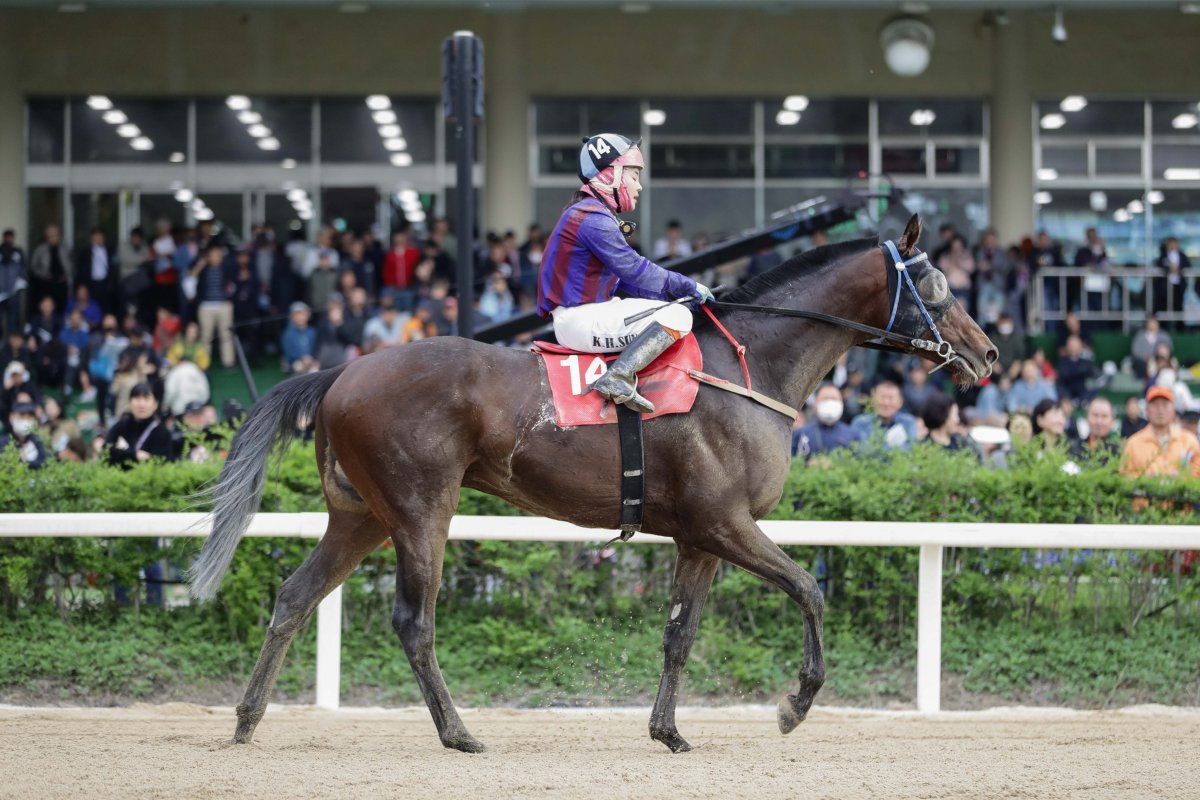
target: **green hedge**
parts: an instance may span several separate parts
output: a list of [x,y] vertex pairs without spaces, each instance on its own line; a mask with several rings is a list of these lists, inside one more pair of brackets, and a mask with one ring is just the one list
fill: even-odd
[[[32,539],[0,541],[0,698],[45,684],[72,697],[98,691],[134,698],[206,680],[242,679],[249,670],[281,582],[300,564],[312,543],[294,539],[244,539],[215,604],[167,611],[145,607],[142,569],[157,558],[181,568],[196,550],[198,539],[178,538],[161,550],[152,539]],[[1057,700],[1098,705],[1130,698],[1182,703],[1194,689],[1200,656],[1197,580],[1172,553],[1039,552],[953,548],[946,557],[946,663],[970,690],[1018,697],[1041,681],[1056,681]],[[570,700],[581,696],[638,697],[652,691],[660,660],[658,644],[673,567],[673,547],[622,546],[603,558],[594,545],[452,541],[448,548],[439,612],[439,657],[453,686],[465,686],[464,697],[502,701]],[[1200,492],[1194,482],[1127,481],[1112,464],[1087,465],[1078,475],[1063,470],[1063,454],[1020,451],[1005,472],[981,467],[968,455],[920,446],[910,455],[839,454],[824,468],[794,467],[775,519],[1125,523],[1189,523]],[[816,574],[826,593],[830,691],[845,698],[875,700],[911,695],[917,556],[915,548],[796,548],[788,553]],[[802,658],[801,616],[785,595],[725,565],[717,575],[690,670],[691,691],[756,698],[789,684]],[[149,464],[124,472],[95,464],[52,464],[34,474],[8,454],[0,460],[0,512],[195,511],[187,497],[216,476],[217,465]],[[390,626],[395,560],[387,546],[368,558],[345,587],[344,680],[348,688],[388,699],[415,699],[416,690]],[[297,445],[273,468],[263,511],[315,511],[323,508],[311,445]],[[303,633],[279,684],[285,695],[305,691],[311,680],[311,632]],[[513,514],[511,506],[485,495],[464,490],[460,513]],[[1035,653],[1017,659],[1014,641]],[[1138,495],[1152,498],[1134,513]]]

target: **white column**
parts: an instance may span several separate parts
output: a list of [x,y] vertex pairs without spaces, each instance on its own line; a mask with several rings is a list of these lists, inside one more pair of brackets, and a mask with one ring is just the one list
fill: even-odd
[[341,601],[342,587],[338,586],[319,605],[317,615],[317,657],[316,680],[316,706],[327,709],[338,709],[340,700],[341,619],[342,606]]
[[1029,62],[1029,14],[1010,10],[1007,24],[994,27],[989,143],[990,159],[990,217],[1002,243],[1018,242],[1022,236],[1032,233],[1034,224],[1033,125],[1033,98]]
[[936,714],[940,709],[942,578],[943,548],[939,545],[921,545],[920,550],[918,600],[917,707],[920,712]]
[[16,15],[8,15],[4,24],[0,24],[0,229],[13,228],[17,233],[18,244],[26,249],[26,254],[32,250],[33,243],[27,241],[25,175],[24,177],[25,113],[23,98],[18,84],[14,43],[19,35],[13,28],[17,25]]
[[533,220],[532,194],[529,186],[530,164],[529,92],[525,76],[525,67],[531,60],[531,50],[524,46],[523,14],[495,14],[480,35],[483,40],[486,89],[485,109],[486,119],[482,129],[485,140],[485,184],[482,192],[483,202],[479,214],[480,235],[491,229],[499,233],[513,229],[521,242],[528,226]]

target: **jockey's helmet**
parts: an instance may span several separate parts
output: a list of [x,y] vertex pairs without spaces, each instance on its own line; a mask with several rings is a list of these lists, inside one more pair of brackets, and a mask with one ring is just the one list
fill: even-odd
[[583,184],[592,188],[597,195],[613,206],[616,212],[630,211],[633,206],[633,201],[624,183],[624,167],[643,169],[646,163],[640,148],[640,139],[635,140],[613,133],[603,133],[584,139],[580,154],[579,176]]

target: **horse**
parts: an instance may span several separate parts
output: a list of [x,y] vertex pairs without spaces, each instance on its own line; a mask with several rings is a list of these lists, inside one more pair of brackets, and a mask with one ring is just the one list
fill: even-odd
[[[617,425],[558,428],[545,367],[537,355],[455,337],[439,337],[377,352],[338,367],[289,379],[272,389],[253,408],[233,439],[229,456],[210,492],[213,528],[190,572],[193,596],[202,601],[214,596],[263,493],[267,459],[295,434],[297,419],[313,419],[316,456],[328,512],[328,529],[304,562],[281,586],[263,644],[237,715],[234,743],[251,742],[291,641],[326,595],[347,579],[366,556],[390,539],[398,559],[393,623],[444,747],[482,752],[455,709],[435,654],[435,610],[450,522],[464,486],[495,495],[532,514],[610,530],[617,526],[620,505]],[[822,593],[813,577],[789,558],[756,524],[779,503],[789,469],[792,417],[734,394],[702,387],[690,412],[646,420],[644,529],[675,540],[677,557],[663,642],[664,666],[649,722],[650,737],[677,753],[691,749],[674,722],[681,676],[718,563],[724,560],[783,590],[803,611],[804,651],[797,690],[778,701],[777,726],[786,735],[804,720],[825,678]],[[889,258],[873,238],[826,246],[798,256],[736,289],[715,304],[746,347],[745,361],[709,320],[700,318],[693,329],[708,372],[733,380],[745,366],[761,394],[799,407],[846,350],[883,334],[910,343],[904,349],[949,367],[960,386],[989,376],[997,349],[949,292],[944,277],[921,255],[901,264],[917,250],[921,221],[913,215]],[[914,330],[892,329],[908,310]],[[925,306],[940,309],[937,325]]]

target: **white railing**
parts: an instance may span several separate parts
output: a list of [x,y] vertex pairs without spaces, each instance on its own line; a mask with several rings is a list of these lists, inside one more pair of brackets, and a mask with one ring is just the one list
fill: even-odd
[[[1111,525],[766,521],[759,523],[770,538],[779,545],[876,546],[919,547],[917,706],[921,712],[936,712],[940,709],[941,661],[942,557],[945,546],[996,548],[1200,549],[1200,526]],[[201,513],[108,513],[104,514],[0,514],[0,538],[45,536],[62,537],[167,537],[208,535]],[[544,518],[522,517],[455,516],[449,533],[452,539],[602,543],[616,533],[584,528]],[[339,703],[341,620],[341,591],[339,587],[318,608],[316,705],[335,709]],[[325,513],[260,513],[252,521],[247,535],[321,538],[327,525]],[[672,543],[670,539],[640,533],[631,543]]]

